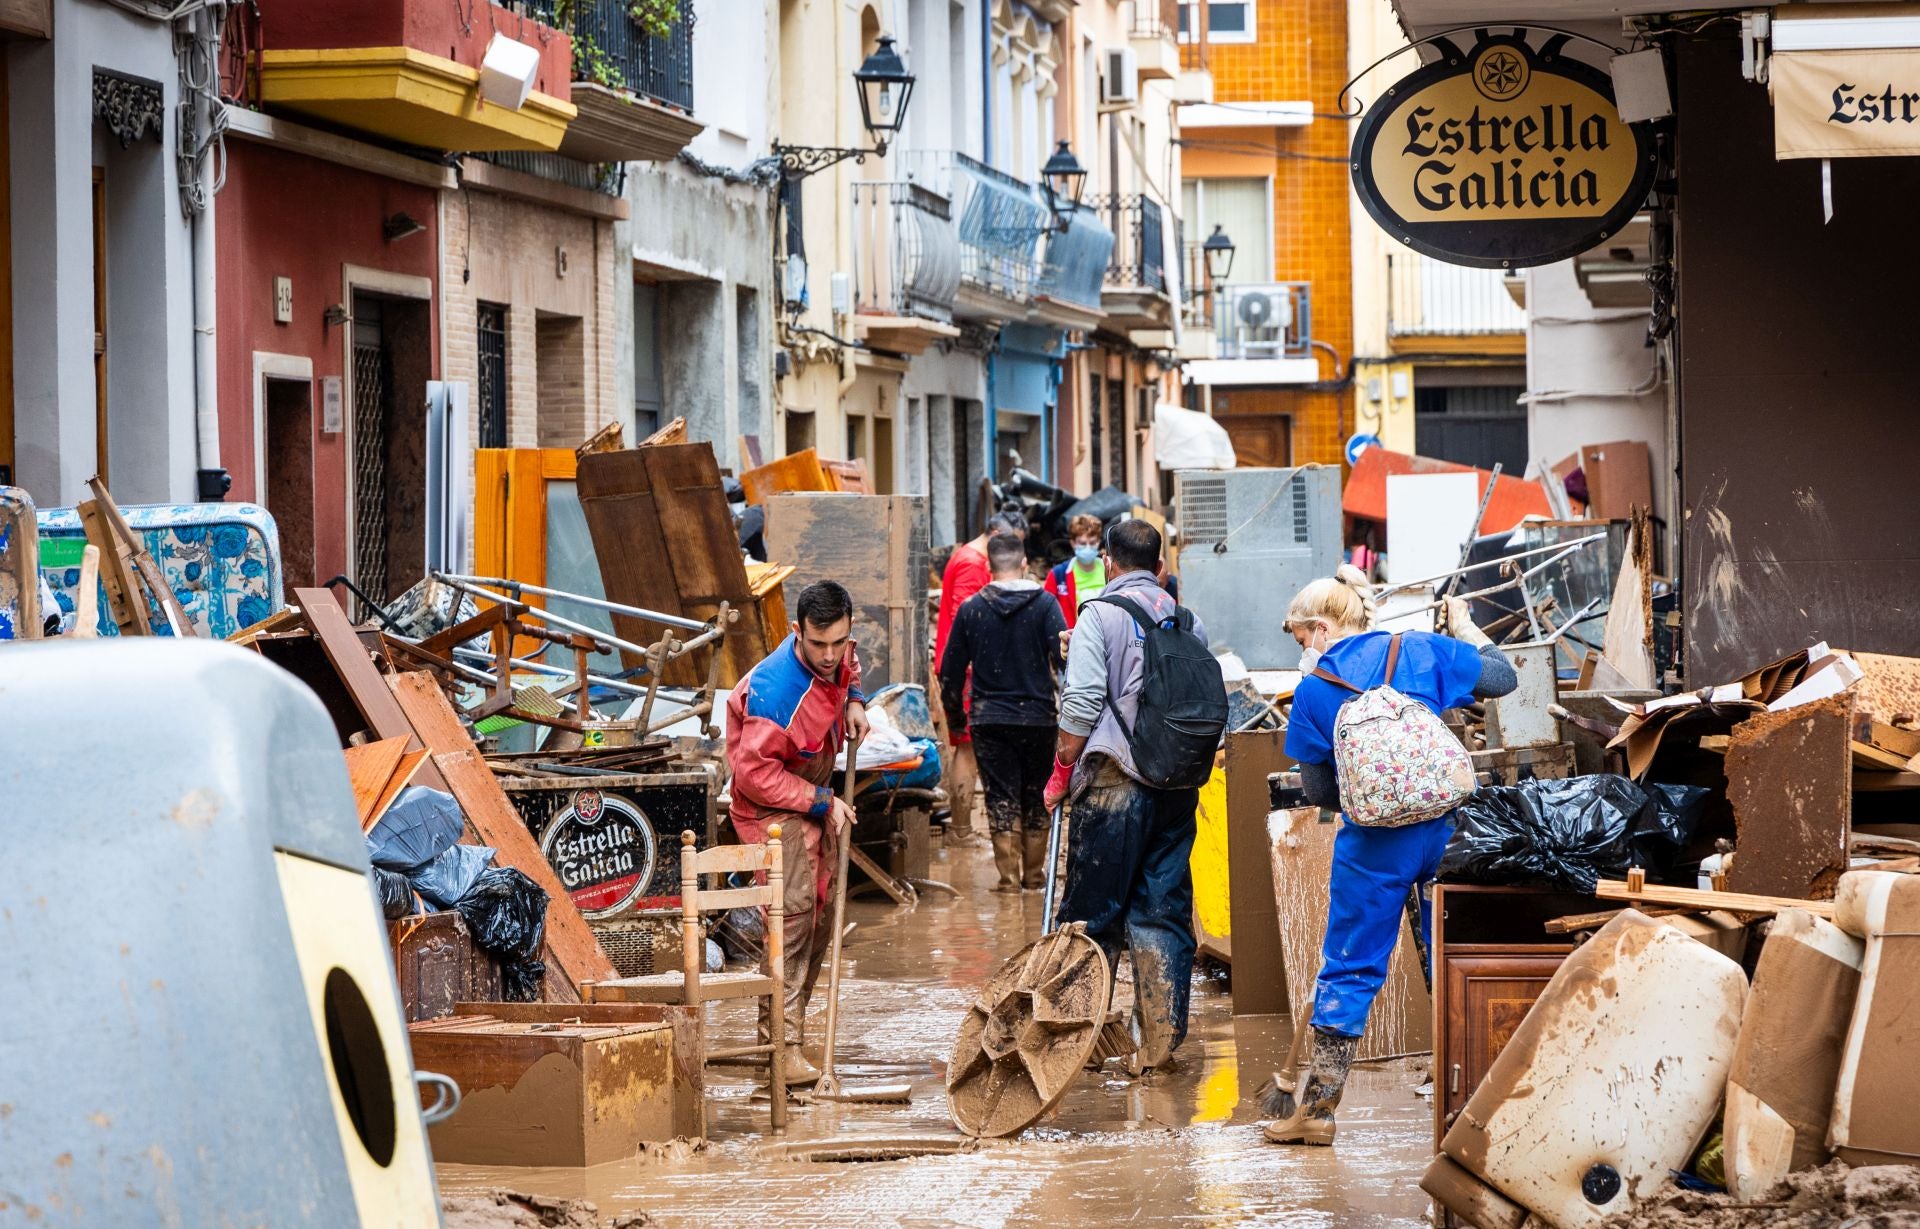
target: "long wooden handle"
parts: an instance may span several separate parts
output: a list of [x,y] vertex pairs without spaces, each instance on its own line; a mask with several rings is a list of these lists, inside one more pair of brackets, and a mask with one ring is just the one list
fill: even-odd
[[[828,963],[829,986],[826,1037],[822,1065],[822,1084],[832,1087],[837,1036],[838,1004],[845,905],[852,833],[850,826],[837,837],[838,854],[833,886],[832,930]],[[844,796],[849,806],[853,805],[854,781],[859,739],[850,737],[847,743],[847,764],[843,779]],[[835,820],[830,809],[827,826],[830,833]]]

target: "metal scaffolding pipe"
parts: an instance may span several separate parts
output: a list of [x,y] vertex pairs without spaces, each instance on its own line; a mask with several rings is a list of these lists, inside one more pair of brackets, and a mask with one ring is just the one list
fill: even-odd
[[[471,592],[477,587],[503,589],[515,594],[524,592],[550,598],[556,598],[622,615],[654,622],[679,629],[700,632],[708,629],[708,623],[626,605],[606,600],[501,578],[474,577],[448,573],[435,573],[435,578]],[[560,623],[596,636],[606,636],[599,630]],[[500,600],[497,595],[486,593],[483,588],[475,594]]]
[[1381,589],[1374,595],[1376,600],[1400,591],[1417,588],[1469,572],[1549,552],[1564,550],[1570,553],[1577,548],[1582,548],[1594,542],[1605,540],[1608,535],[1603,532],[1561,543],[1555,543],[1528,549],[1412,581],[1401,582]]

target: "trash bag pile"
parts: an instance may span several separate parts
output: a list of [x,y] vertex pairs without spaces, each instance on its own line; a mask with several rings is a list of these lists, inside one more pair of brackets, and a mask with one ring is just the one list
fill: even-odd
[[494,866],[495,849],[459,843],[465,824],[457,803],[447,792],[414,785],[404,790],[365,838],[384,917],[393,920],[421,910],[461,912],[477,945],[500,961],[507,1001],[537,1001],[545,968],[540,959],[548,894],[517,868]]
[[1446,881],[1544,886],[1579,893],[1593,893],[1600,878],[1621,878],[1630,867],[1640,866],[1656,881],[1668,879],[1700,819],[1711,791],[1698,786],[1640,785],[1621,775],[1596,774],[1556,780],[1532,779],[1513,786],[1483,787],[1455,811],[1456,827],[1443,856],[1438,875]]

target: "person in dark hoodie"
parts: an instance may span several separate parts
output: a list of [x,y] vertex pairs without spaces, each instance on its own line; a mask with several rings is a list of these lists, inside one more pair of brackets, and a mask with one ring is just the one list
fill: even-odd
[[[1020,538],[1002,534],[986,543],[993,581],[960,607],[940,663],[939,682],[950,731],[971,731],[982,782],[1000,893],[1043,887],[1049,816],[1041,797],[1052,768],[1058,707],[1056,674],[1064,665],[1061,637],[1067,626],[1058,601],[1026,576],[1025,548]],[[972,671],[971,712],[962,704],[969,667]]]

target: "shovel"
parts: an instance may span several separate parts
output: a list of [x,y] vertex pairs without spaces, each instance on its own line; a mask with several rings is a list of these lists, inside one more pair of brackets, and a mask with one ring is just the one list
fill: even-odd
[[[848,1087],[842,1085],[835,1070],[839,995],[844,916],[852,834],[850,827],[838,840],[838,865],[835,877],[829,969],[828,1004],[825,1046],[820,1078],[806,1097],[811,1100],[869,1103],[905,1103],[911,1099],[911,1085],[906,1082]],[[848,806],[854,805],[854,783],[859,741],[851,738],[847,746],[847,763],[842,786]]]

